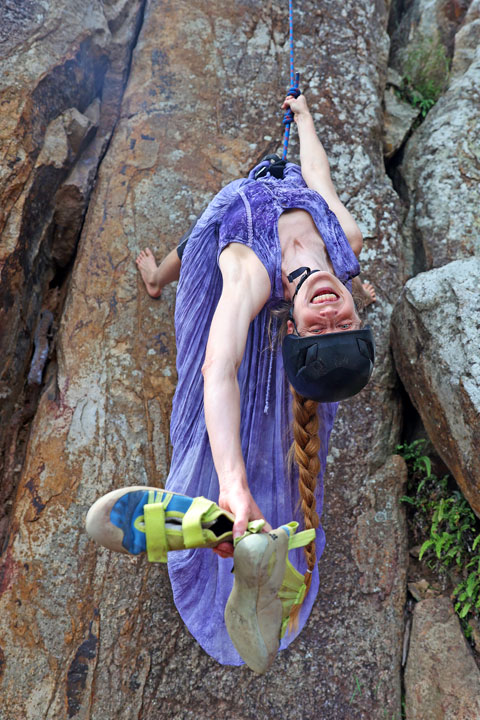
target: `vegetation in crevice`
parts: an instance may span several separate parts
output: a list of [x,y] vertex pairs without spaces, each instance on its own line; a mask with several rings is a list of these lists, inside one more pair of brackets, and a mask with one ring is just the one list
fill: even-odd
[[448,85],[450,69],[450,59],[447,55],[445,48],[438,39],[428,38],[420,38],[406,51],[406,55],[401,87],[397,89],[397,94],[401,99],[405,100],[420,111],[420,122],[424,119],[429,111],[437,101]]
[[396,450],[406,460],[408,471],[407,494],[401,500],[409,505],[409,523],[415,545],[419,544],[419,560],[423,560],[431,571],[442,580],[442,584],[451,587],[455,610],[460,618],[467,638],[471,636],[473,630],[470,620],[478,622],[480,614],[480,522],[461,493],[448,475],[437,477],[432,471],[432,461],[425,451],[426,440],[418,439],[408,444],[399,445]]

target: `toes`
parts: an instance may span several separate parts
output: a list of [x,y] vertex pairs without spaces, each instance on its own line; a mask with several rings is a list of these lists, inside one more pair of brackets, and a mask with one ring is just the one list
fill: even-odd
[[376,302],[376,292],[374,286],[370,283],[366,281],[362,283],[362,287],[365,293],[368,298],[368,300],[367,304],[371,303]]
[[154,258],[153,254],[149,248],[145,248],[144,250],[140,251],[140,252],[136,260],[137,265],[138,265],[142,263],[150,262],[155,259]]
[[149,255],[145,250],[142,250],[138,256],[136,260],[136,264],[140,267],[147,264],[150,258],[153,258],[152,252],[148,251]]

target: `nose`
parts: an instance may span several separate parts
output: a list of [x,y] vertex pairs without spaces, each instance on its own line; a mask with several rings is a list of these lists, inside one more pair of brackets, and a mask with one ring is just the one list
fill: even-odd
[[338,313],[338,308],[332,306],[334,305],[326,303],[325,304],[324,306],[319,308],[319,313],[320,317],[325,318],[334,318]]

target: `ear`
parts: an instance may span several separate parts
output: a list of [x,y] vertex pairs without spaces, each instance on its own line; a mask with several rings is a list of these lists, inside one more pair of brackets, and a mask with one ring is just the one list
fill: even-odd
[[290,320],[288,320],[287,323],[287,334],[293,334],[295,330],[293,322]]

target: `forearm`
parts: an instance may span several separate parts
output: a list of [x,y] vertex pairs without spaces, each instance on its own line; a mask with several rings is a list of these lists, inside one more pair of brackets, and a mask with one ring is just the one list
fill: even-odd
[[204,407],[206,426],[215,467],[218,476],[221,494],[233,486],[248,487],[245,468],[240,439],[240,393],[235,368],[220,362],[214,362],[203,367],[204,385]]
[[160,264],[157,271],[160,284],[161,283],[162,287],[170,283],[179,279],[180,273],[181,262],[176,249],[176,248],[167,254]]
[[297,100],[290,96],[286,98],[283,104],[285,110],[288,106],[294,113],[294,118],[297,125],[300,143],[300,158],[302,175],[308,187],[318,192],[327,203],[330,209],[336,216],[356,256],[360,253],[363,241],[361,232],[353,217],[340,200],[331,178],[328,158],[316,132],[312,116],[309,111],[305,98],[302,94]]
[[[251,494],[248,484],[240,437],[240,395],[235,366],[231,368],[227,365],[213,363],[204,366],[204,407],[205,417],[212,455],[219,482],[219,492],[218,505],[231,513],[235,518],[233,533],[234,537],[240,537],[245,531],[249,520],[264,518]],[[224,549],[220,554],[223,558],[232,554]],[[266,528],[270,527],[267,523]]]
[[267,301],[270,294],[270,282],[267,271],[252,250],[240,244],[233,243],[221,253],[219,262],[223,280],[222,293],[212,320],[202,372],[204,379],[204,409],[206,426],[213,459],[219,482],[219,506],[233,514],[235,518],[233,533],[236,538],[245,532],[249,520],[259,519],[263,517],[250,492],[248,485],[240,435],[241,404],[237,373],[243,357],[250,324]]
[[300,162],[303,176],[308,186],[313,176],[317,181],[320,176],[323,182],[327,183],[331,186],[331,190],[335,191],[331,178],[328,158],[321,142],[316,132],[312,116],[308,113],[303,113],[296,116],[296,121],[300,144]]

